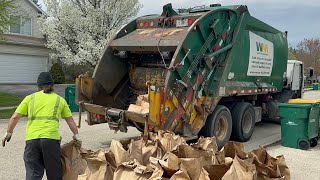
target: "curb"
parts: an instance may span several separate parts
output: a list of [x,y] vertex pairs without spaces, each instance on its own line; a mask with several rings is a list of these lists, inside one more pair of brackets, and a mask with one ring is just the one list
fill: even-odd
[[12,106],[10,107],[0,107],[0,110],[4,110],[13,109],[17,108],[19,106]]

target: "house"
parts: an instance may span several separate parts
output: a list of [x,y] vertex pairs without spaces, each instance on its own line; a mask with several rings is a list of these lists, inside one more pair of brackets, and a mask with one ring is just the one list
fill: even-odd
[[10,18],[16,23],[10,25],[8,33],[4,35],[5,41],[4,43],[0,43],[0,84],[31,84],[36,83],[38,74],[43,71],[48,71],[49,59],[49,50],[45,46],[45,39],[43,35],[40,31],[37,23],[37,19],[40,15],[45,13],[31,0],[13,0],[16,7],[13,14]]

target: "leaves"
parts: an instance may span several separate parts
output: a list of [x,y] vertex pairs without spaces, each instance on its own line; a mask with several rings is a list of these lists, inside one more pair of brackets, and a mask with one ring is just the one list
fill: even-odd
[[61,66],[57,63],[53,64],[49,72],[51,73],[54,80],[54,83],[57,84],[61,84],[65,83],[65,76]]
[[138,0],[46,0],[45,3],[47,7],[48,16],[42,16],[39,20],[41,31],[47,36],[47,47],[55,50],[50,54],[54,58],[59,58],[64,62],[68,64],[89,64],[94,67],[102,55],[107,44],[115,33],[133,17],[137,14],[141,6]]
[[4,32],[5,33],[8,29],[8,26],[12,23],[10,19],[10,13],[14,8],[14,6],[11,0],[0,0],[0,38]]
[[[305,39],[298,44],[296,48],[289,48],[289,52],[290,52],[295,56],[297,60],[303,61],[306,70],[311,67],[315,69],[316,76],[318,76],[320,72],[320,71],[317,70],[320,68],[320,39],[318,38],[313,38],[309,39]],[[290,60],[290,55],[289,58]]]

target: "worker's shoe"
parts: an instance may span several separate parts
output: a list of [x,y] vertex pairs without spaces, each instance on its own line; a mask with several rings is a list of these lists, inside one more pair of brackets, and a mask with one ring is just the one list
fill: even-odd
[[79,134],[75,134],[73,137],[74,143],[75,146],[79,148],[81,148],[82,142],[81,138],[80,138]]
[[12,137],[12,133],[8,132],[7,131],[2,140],[2,146],[5,147],[5,143],[10,141],[11,137]]

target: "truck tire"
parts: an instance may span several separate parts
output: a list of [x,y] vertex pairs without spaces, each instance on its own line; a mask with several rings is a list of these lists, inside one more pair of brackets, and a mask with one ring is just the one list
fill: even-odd
[[227,107],[226,107],[222,105],[218,105],[215,109],[213,113],[209,115],[204,126],[201,131],[200,134],[206,137],[211,137],[215,136],[219,149],[223,147],[226,142],[229,141],[231,135],[232,127],[232,119],[231,114]]
[[254,130],[255,124],[255,112],[253,106],[249,103],[244,102],[240,102],[236,104],[232,110],[232,122],[233,126],[232,133],[232,138],[236,140],[241,142],[245,142],[249,140],[251,137]]
[[266,103],[267,115],[266,113],[263,117],[264,121],[271,122],[279,124],[281,123],[279,116],[280,116],[279,113],[280,113],[279,110],[279,104],[278,102],[274,100],[271,100]]

